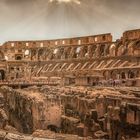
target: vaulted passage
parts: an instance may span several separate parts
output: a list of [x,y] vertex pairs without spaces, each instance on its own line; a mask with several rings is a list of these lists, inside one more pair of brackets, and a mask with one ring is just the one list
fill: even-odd
[[22,56],[16,56],[16,60],[22,60]]
[[5,78],[5,71],[0,69],[0,80],[4,80]]

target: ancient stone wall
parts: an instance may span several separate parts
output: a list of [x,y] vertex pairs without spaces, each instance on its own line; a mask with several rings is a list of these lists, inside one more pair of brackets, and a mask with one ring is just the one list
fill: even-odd
[[19,90],[14,90],[10,88],[6,87],[0,88],[0,91],[4,97],[5,101],[5,113],[1,113],[3,118],[6,118],[4,114],[7,114],[7,119],[1,119],[3,120],[0,124],[1,128],[5,129],[7,121],[20,132],[31,133],[39,129],[45,130],[49,129],[54,132],[67,134],[78,135],[82,137],[86,137],[90,136],[96,139],[106,139],[119,140],[123,137],[126,137],[128,140],[134,137],[139,139],[140,135],[140,113],[139,106],[140,108],[138,89],[126,88],[111,89],[111,88],[106,89],[102,88],[97,88],[71,87],[52,87],[46,86],[41,88],[32,88],[24,89],[23,91]]
[[11,124],[15,127],[21,132],[26,133],[31,133],[36,130],[39,129],[47,129],[48,125],[55,125],[56,127],[60,127],[60,126],[61,120],[60,122],[61,114],[61,109],[59,106],[59,104],[52,104],[51,99],[45,99],[44,97],[37,93],[36,94],[32,91],[33,92],[26,92],[25,90],[23,94],[22,91],[18,91],[12,90],[13,89],[6,87],[8,88],[1,88],[1,91],[4,97],[5,101],[5,106],[6,112],[10,121],[10,125]]
[[45,88],[41,90],[42,92],[47,94],[51,90],[51,94],[55,95],[55,96],[59,94],[64,111],[63,113],[61,125],[62,132],[70,134],[77,134],[80,136],[91,136],[94,138],[104,138],[108,139],[109,136],[112,140],[119,140],[123,137],[126,137],[126,139],[132,139],[130,138],[135,137],[139,138],[140,134],[139,131],[140,129],[139,124],[140,124],[139,95],[135,92],[135,88],[133,92],[129,88],[127,89],[122,89],[118,91],[118,89],[114,90],[106,89],[96,89],[98,90],[87,88],[84,89],[76,87],[74,88],[63,88],[59,90],[55,87],[53,91],[49,88]]
[[[95,83],[95,81],[103,82],[102,80],[107,80],[107,78],[113,80],[121,85],[130,86],[139,86],[140,84],[139,76],[140,62],[139,56],[140,54],[140,40],[139,33],[140,35],[140,30],[135,30],[131,31],[127,31],[124,33],[122,38],[113,42],[111,34],[104,34],[92,36],[78,37],[74,38],[62,39],[51,40],[29,41],[10,41],[5,43],[1,46],[0,59],[4,65],[0,65],[0,75],[6,75],[1,77],[0,80],[4,81],[19,81],[32,82],[36,78],[40,80],[39,78],[45,77],[49,79],[55,77],[65,79],[65,77],[74,77],[76,84],[77,79],[82,77],[85,79],[82,83],[80,79],[78,85],[95,85]],[[63,81],[61,80],[61,84],[64,85]],[[95,75],[96,72],[101,74]],[[88,81],[94,81],[94,82],[86,82]],[[108,74],[106,77],[106,72]]]

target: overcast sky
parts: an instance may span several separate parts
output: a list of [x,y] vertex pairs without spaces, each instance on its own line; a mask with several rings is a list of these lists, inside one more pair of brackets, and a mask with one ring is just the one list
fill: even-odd
[[115,39],[119,38],[124,30],[135,29],[140,28],[140,0],[81,0],[81,5],[77,5],[73,3],[66,4],[64,3],[59,4],[55,3],[48,3],[49,0],[0,0],[0,42],[2,43],[9,40],[20,40],[51,39],[58,38],[79,36],[90,35],[105,33],[111,32]]

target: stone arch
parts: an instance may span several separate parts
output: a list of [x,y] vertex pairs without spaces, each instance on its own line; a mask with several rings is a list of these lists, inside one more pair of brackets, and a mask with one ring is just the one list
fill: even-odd
[[121,56],[126,54],[127,47],[123,45],[120,45],[117,52],[117,56]]
[[79,45],[76,49],[76,58],[78,58],[80,54],[82,47],[80,46]]
[[1,50],[0,53],[0,60],[4,60],[5,56],[4,58],[4,54]]
[[100,45],[100,54],[101,56],[105,56],[105,45]]
[[130,78],[131,79],[136,77],[136,76],[135,72],[134,72],[130,70],[128,72],[128,78]]
[[68,60],[70,57],[70,53],[72,48],[70,47],[68,47],[67,50],[67,56]]
[[59,51],[58,53],[59,49],[57,48],[56,47],[53,51],[54,58],[57,59],[58,55]]
[[100,57],[100,45],[96,45],[95,53],[95,57]]
[[98,57],[104,56],[104,53],[105,45],[98,44],[96,47],[95,52],[95,56]]
[[5,71],[2,69],[0,69],[0,80],[4,80],[5,78]]
[[76,47],[72,47],[70,51],[70,52],[69,58],[76,58],[76,54],[77,56],[76,51],[77,48]]
[[43,59],[43,55],[45,51],[43,50],[45,49],[39,49],[38,52],[38,60],[39,60]]
[[138,70],[136,70],[136,78],[139,78],[140,76],[140,71]]
[[17,55],[15,59],[18,60],[22,60],[22,56],[21,55]]
[[103,74],[105,80],[110,79],[110,75],[109,71],[104,71]]
[[93,45],[92,48],[92,56],[93,58],[97,57],[98,53],[97,55],[97,49],[98,51],[97,46],[98,45]]
[[109,47],[109,52],[110,56],[114,56],[112,57],[116,56],[116,46],[117,45],[113,44]]
[[30,55],[30,50],[28,49],[26,49],[24,53],[25,58],[26,57]]
[[31,60],[35,60],[36,59],[36,55],[37,51],[34,49],[32,49],[31,52]]
[[135,42],[134,47],[134,55],[140,55],[140,40],[139,40]]
[[134,47],[135,41],[133,41],[129,43],[128,46],[128,55],[134,55]]
[[62,56],[63,59],[68,59],[69,57],[69,47],[65,48],[64,49]]
[[104,52],[104,56],[108,56],[109,54],[109,45],[105,45]]
[[49,49],[48,48],[44,48],[44,52],[43,57],[44,55],[44,60],[47,60],[47,58],[49,54]]
[[86,56],[88,50],[87,46],[82,46],[79,53],[79,57],[81,58]]
[[117,70],[113,70],[109,72],[109,78],[112,79],[117,80],[121,79],[121,72]]
[[85,46],[83,47],[84,51],[84,57],[88,57],[89,56],[88,51],[88,46]]
[[61,48],[55,48],[53,52],[55,60],[56,59],[61,59],[61,54],[62,56],[61,52]]
[[111,79],[118,79],[118,74],[117,70],[113,70],[115,71],[111,71],[110,75],[111,73]]
[[93,46],[89,45],[87,49],[88,57],[91,58],[92,58],[93,54]]
[[55,50],[50,49],[47,57],[48,60],[52,60],[54,58],[53,51]]
[[61,54],[60,58],[63,59],[64,47],[61,47],[60,50],[60,56]]
[[123,70],[123,72],[121,72],[121,79],[126,79],[126,74]]

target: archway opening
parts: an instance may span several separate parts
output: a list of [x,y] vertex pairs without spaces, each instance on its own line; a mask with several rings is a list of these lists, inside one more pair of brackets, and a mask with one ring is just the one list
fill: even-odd
[[0,60],[4,60],[5,59],[4,56],[3,52],[0,51]]
[[126,78],[125,72],[122,72],[121,74],[121,78],[123,79],[127,79]]
[[47,128],[48,129],[51,131],[58,133],[59,132],[59,128],[57,126],[53,125],[48,125]]
[[16,56],[16,60],[22,60],[22,56]]
[[128,77],[131,79],[135,78],[135,76],[134,72],[130,71],[128,73]]
[[113,80],[117,79],[117,71],[112,71],[111,74],[111,79],[115,79]]
[[5,71],[4,70],[0,70],[0,80],[4,80],[5,78]]

